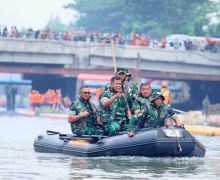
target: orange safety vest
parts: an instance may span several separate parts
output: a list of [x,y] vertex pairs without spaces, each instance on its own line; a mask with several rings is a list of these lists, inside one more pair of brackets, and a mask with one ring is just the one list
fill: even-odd
[[40,104],[40,95],[41,94],[37,93],[36,92],[34,100],[36,104]]
[[161,92],[165,99],[164,102],[168,104],[171,102],[171,94],[170,90],[166,88],[162,88],[161,91]]
[[56,94],[54,90],[51,90],[49,94],[49,98],[48,101],[49,99],[49,104],[55,104],[56,103],[56,99],[55,98]]

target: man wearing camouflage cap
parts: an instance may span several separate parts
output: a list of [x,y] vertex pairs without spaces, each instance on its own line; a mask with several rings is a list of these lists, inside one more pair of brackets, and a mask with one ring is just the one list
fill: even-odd
[[131,117],[129,124],[128,136],[132,136],[135,134],[135,130],[138,128],[152,127],[163,126],[167,126],[171,125],[171,120],[175,120],[173,121],[177,124],[175,125],[180,125],[179,121],[177,117],[171,108],[169,110],[163,102],[165,99],[161,92],[160,91],[156,91],[154,92],[153,92],[151,97],[150,100],[151,102],[149,107],[144,109],[141,114],[137,114]]
[[126,75],[126,77],[124,83],[124,93],[126,94],[130,110],[131,108],[132,110],[132,105],[134,101],[134,97],[132,96],[135,96],[137,91],[138,91],[138,85],[134,80],[131,73],[127,72]]
[[[124,68],[118,68],[116,72],[116,75],[114,76],[118,76],[122,81],[122,90],[124,93],[125,87],[125,81],[126,75],[128,72],[128,70]],[[105,85],[104,90],[110,90],[111,89],[111,85],[109,83]]]

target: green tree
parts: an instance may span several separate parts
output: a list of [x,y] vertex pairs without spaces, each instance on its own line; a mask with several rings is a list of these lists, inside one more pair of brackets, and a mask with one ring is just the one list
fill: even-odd
[[209,20],[209,16],[207,16],[209,13],[217,11],[216,1],[202,0],[95,0],[74,0],[73,3],[70,3],[65,7],[71,9],[78,11],[80,14],[78,21],[76,22],[76,26],[82,26],[88,30],[97,30],[119,32],[129,33],[133,31],[141,33],[152,33],[155,29],[158,34],[156,35],[164,35],[176,33],[182,33],[192,35],[202,35],[206,32],[203,32],[203,26],[208,24]]

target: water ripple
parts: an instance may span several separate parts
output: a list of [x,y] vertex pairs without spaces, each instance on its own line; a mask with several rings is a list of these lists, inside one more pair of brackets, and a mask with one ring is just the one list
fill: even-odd
[[218,179],[220,172],[220,138],[216,137],[196,136],[206,147],[207,152],[205,158],[157,158],[135,157],[97,157],[99,158],[76,157],[67,155],[59,154],[35,153],[33,147],[33,142],[36,136],[43,133],[47,130],[52,130],[62,132],[70,133],[70,127],[66,120],[41,119],[37,118],[17,117],[0,116],[0,175],[1,179],[54,179],[127,179],[169,179],[173,178],[178,179]]

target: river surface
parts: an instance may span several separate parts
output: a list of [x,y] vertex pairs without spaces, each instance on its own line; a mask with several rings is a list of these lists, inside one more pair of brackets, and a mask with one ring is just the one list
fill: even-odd
[[135,157],[107,157],[93,158],[77,157],[59,154],[35,153],[33,146],[33,142],[37,135],[45,133],[46,130],[52,130],[64,133],[70,133],[70,127],[66,120],[63,120],[32,117],[12,116],[0,115],[0,179],[49,179],[53,180],[58,179],[62,180],[69,179],[159,179],[169,179],[173,178],[178,179],[220,179],[220,137],[195,136],[196,138],[204,144],[206,148],[206,154],[204,158],[157,158]]

